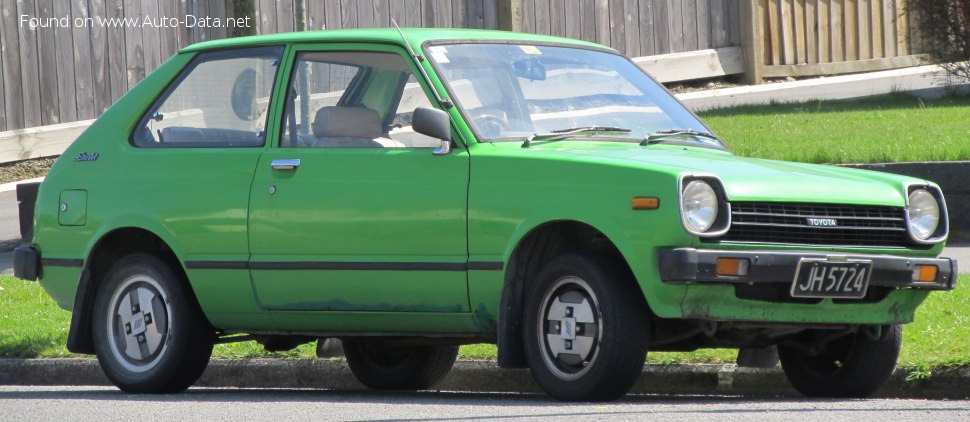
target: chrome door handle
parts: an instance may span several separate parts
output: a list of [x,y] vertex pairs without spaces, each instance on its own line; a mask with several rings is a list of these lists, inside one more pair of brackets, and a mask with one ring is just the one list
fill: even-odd
[[298,159],[274,159],[271,163],[272,168],[276,170],[292,170],[300,166],[302,160]]

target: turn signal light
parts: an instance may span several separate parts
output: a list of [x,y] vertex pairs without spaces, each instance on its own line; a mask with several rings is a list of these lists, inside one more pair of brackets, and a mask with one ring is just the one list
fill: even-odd
[[634,197],[632,200],[632,208],[635,210],[653,210],[659,208],[659,198],[653,197]]
[[935,265],[917,265],[913,271],[913,274],[912,278],[914,282],[932,282],[936,281],[938,269]]
[[749,262],[745,259],[731,258],[718,258],[716,262],[716,274],[720,276],[742,276],[748,273]]

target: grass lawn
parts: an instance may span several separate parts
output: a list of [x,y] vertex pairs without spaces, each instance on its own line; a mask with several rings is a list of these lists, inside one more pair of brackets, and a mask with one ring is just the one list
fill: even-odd
[[[59,309],[36,282],[25,282],[9,276],[0,276],[0,339],[0,357],[63,357],[72,356],[64,347],[70,322],[70,313]],[[970,297],[970,276],[961,276],[956,291],[933,293],[919,309],[914,323],[906,326],[900,365],[907,368],[920,369],[970,365]],[[305,345],[288,352],[267,354],[255,341],[216,346],[213,357],[222,358],[283,357],[310,358],[315,357],[313,345]],[[702,350],[691,353],[650,353],[648,361],[653,363],[703,362],[707,363],[734,362],[737,350]],[[495,347],[491,345],[471,345],[462,347],[460,357],[467,359],[495,359]]]
[[931,100],[923,100],[904,93],[897,93],[854,101],[818,101],[805,103],[747,106],[702,112],[700,116],[738,155],[763,158],[815,163],[857,163],[970,160],[970,97],[953,97]]

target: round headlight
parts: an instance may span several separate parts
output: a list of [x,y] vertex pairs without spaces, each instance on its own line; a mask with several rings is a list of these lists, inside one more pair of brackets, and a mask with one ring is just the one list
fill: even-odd
[[931,237],[935,232],[938,226],[940,217],[940,206],[935,196],[926,190],[922,189],[918,189],[911,192],[908,197],[909,204],[908,208],[909,216],[909,230],[915,239],[921,240],[925,240]]
[[713,225],[716,219],[718,211],[718,199],[715,191],[707,182],[696,180],[688,183],[684,189],[682,196],[682,206],[684,222],[690,230],[700,233],[705,231]]

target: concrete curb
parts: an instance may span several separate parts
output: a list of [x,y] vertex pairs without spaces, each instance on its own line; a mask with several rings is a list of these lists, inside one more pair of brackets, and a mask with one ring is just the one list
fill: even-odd
[[[697,364],[673,364],[669,365],[647,365],[631,393],[637,394],[684,395],[718,395],[768,397],[798,397],[780,369],[739,368],[733,365]],[[290,359],[219,360],[211,362],[196,387],[275,388],[300,388],[355,391],[366,389],[353,377],[344,360],[334,359],[300,360]],[[0,359],[0,385],[110,385],[95,359]],[[492,361],[459,361],[446,378],[435,389],[445,391],[535,393],[542,393],[526,369],[499,369]],[[889,398],[970,399],[970,367],[947,371],[936,371],[921,382],[908,382],[906,371],[897,371],[876,397]]]

